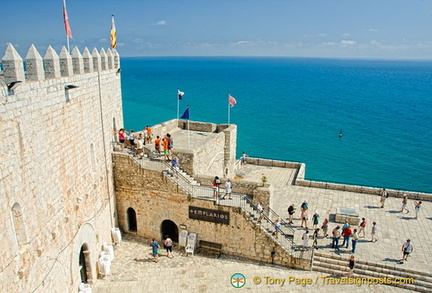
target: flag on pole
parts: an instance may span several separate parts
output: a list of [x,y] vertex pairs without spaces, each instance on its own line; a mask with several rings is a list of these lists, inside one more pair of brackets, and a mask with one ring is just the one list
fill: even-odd
[[112,48],[116,48],[116,30],[114,18],[114,15],[112,15],[112,20],[110,36],[111,42],[111,46]]
[[182,100],[182,97],[185,93],[181,91],[178,89],[178,99],[181,100]]
[[66,4],[65,0],[63,0],[63,15],[65,27],[66,34],[69,38],[73,39],[72,33],[71,30],[68,19],[68,16],[66,8]]
[[187,108],[181,117],[181,119],[184,119],[189,120],[189,107],[187,107]]
[[231,106],[232,107],[237,104],[237,103],[236,99],[229,94],[228,95],[228,102]]

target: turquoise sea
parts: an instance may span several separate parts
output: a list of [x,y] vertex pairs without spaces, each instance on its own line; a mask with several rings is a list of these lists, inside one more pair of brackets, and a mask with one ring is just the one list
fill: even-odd
[[[229,92],[238,102],[231,110],[231,122],[238,125],[238,156],[244,151],[251,156],[302,162],[306,163],[306,179],[427,192],[432,192],[432,61],[397,61],[322,59],[306,58],[175,57],[151,57],[145,58],[121,58],[124,119],[126,129],[140,130],[147,124],[152,125],[177,117],[177,88],[186,93],[180,103],[180,116],[189,104],[191,120],[219,123],[227,123],[228,113],[227,96]],[[340,130],[344,136],[339,137]]]

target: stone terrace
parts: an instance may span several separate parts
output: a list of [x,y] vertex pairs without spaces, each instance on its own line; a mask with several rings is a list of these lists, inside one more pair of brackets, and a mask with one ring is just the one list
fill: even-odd
[[[295,186],[291,185],[295,169],[249,165],[245,165],[241,171],[245,174],[245,180],[260,180],[262,172],[268,177],[268,183],[274,186],[273,209],[283,218],[288,218],[287,209],[290,204],[295,204],[297,210],[294,218],[295,238],[297,243],[301,244],[301,236],[305,229],[300,229],[300,205],[306,199],[309,204],[309,228],[312,228],[311,218],[314,212],[318,211],[320,215],[320,225],[325,217],[330,217],[329,234],[335,226],[341,224],[332,222],[337,207],[355,208],[359,211],[360,218],[364,217],[368,223],[366,229],[366,238],[360,238],[356,250],[356,258],[368,261],[392,265],[402,258],[401,247],[406,239],[410,238],[414,246],[414,252],[407,262],[398,266],[416,270],[428,272],[432,271],[432,245],[430,245],[430,236],[428,232],[432,226],[432,206],[430,202],[423,202],[419,217],[415,219],[414,200],[409,200],[408,204],[409,214],[399,212],[402,204],[402,198],[388,198],[384,209],[379,208],[379,196],[375,195],[334,190]],[[332,239],[319,239],[320,252],[349,256],[350,251],[345,249],[339,251],[329,248]],[[377,231],[378,241],[374,243],[370,242],[370,228],[373,221],[377,222],[378,232]]]

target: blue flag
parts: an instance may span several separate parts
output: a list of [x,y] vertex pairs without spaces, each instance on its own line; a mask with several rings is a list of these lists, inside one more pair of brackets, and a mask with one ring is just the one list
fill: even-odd
[[189,117],[189,109],[188,107],[180,118],[181,119],[187,119],[188,121]]

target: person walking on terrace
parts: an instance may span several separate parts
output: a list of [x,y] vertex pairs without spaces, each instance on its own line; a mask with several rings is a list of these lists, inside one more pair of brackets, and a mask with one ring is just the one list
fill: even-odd
[[227,195],[230,200],[232,199],[232,183],[230,179],[227,179],[225,183],[225,186],[226,192],[222,198],[222,199],[226,199],[225,198]]
[[308,213],[307,209],[302,209],[301,214],[301,227],[307,229],[308,229],[307,223],[308,219]]
[[153,238],[151,243],[150,245],[152,248],[152,252],[153,260],[154,262],[158,262],[158,251],[160,247],[159,243],[154,239],[156,238]]
[[321,230],[322,228],[323,232],[323,235],[324,233],[323,237],[327,237],[328,236],[328,232],[327,234],[328,230],[329,222],[327,218],[325,218],[322,224]]
[[347,250],[349,247],[349,245],[350,239],[353,233],[349,225],[344,229],[343,228],[342,235],[344,238],[342,245],[342,246],[346,245]]
[[375,242],[377,241],[376,232],[377,234],[377,229],[376,222],[374,222],[372,223],[371,234],[371,242]]
[[362,220],[359,226],[358,234],[361,235],[359,234],[363,232],[363,239],[365,236],[365,232],[366,222],[365,218],[362,218]]
[[401,211],[402,213],[405,209],[407,214],[408,212],[409,214],[409,210],[407,208],[408,198],[407,194],[405,194],[403,195],[402,204]]
[[242,165],[246,165],[247,163],[247,154],[244,152],[242,152],[241,163]]
[[290,205],[288,208],[289,220],[288,224],[293,224],[293,216],[295,212],[296,209],[295,208],[294,204]]
[[213,192],[213,197],[217,200],[219,196],[219,187],[221,183],[221,181],[218,176],[215,176],[215,177],[212,182]]
[[355,253],[357,242],[359,240],[359,236],[357,230],[358,229],[354,229],[354,231],[352,237],[352,253]]
[[390,196],[389,195],[385,188],[382,188],[381,193],[380,192],[381,196],[380,200],[381,206],[380,208],[384,208],[385,203],[386,199]]
[[416,201],[415,204],[415,219],[419,218],[418,217],[419,212],[421,207],[422,201]]
[[173,258],[172,248],[173,244],[173,243],[172,239],[168,236],[170,235],[166,235],[165,238],[165,239],[163,243],[165,248],[167,252],[167,257],[172,258]]
[[412,244],[410,239],[407,239],[405,243],[404,243],[402,247],[403,257],[401,261],[401,263],[408,260],[408,256],[412,253],[413,249],[413,244]]
[[319,223],[319,220],[320,216],[317,210],[312,217],[313,225],[313,229],[316,229]]
[[331,248],[336,248],[334,249],[339,250],[339,240],[341,236],[340,226],[336,226],[332,231],[332,244]]
[[118,132],[118,138],[122,148],[122,150],[125,146],[125,141],[126,133],[127,133],[124,128],[121,128]]

